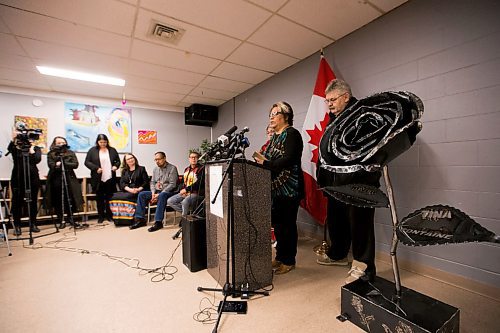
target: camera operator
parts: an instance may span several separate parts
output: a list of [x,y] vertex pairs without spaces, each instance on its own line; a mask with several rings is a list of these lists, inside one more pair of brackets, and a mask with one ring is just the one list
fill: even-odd
[[[59,223],[59,228],[65,228],[65,223],[63,213],[63,194],[64,196],[64,211],[68,214],[77,212],[83,204],[83,200],[80,183],[78,181],[74,170],[78,168],[79,164],[78,160],[75,154],[69,147],[65,138],[60,136],[56,136],[51,144],[49,153],[47,155],[47,161],[49,169],[47,179],[46,200],[47,208],[55,210]],[[64,166],[66,183],[63,190],[63,168]],[[78,223],[73,222],[75,228],[81,227]],[[69,204],[68,197],[71,201],[71,212],[69,209]],[[73,220],[69,219],[70,223]]]
[[[38,232],[40,231],[36,224],[37,206],[37,199],[39,187],[39,173],[37,165],[41,160],[41,151],[40,147],[31,145],[38,137],[41,130],[30,130],[26,129],[24,123],[23,126],[19,125],[12,131],[12,140],[8,146],[8,153],[12,154],[13,162],[13,167],[11,177],[12,201],[12,208],[11,208],[15,226],[14,235],[18,236],[22,234],[21,227],[21,214],[22,206],[26,198],[26,191],[28,180],[30,185],[31,193],[31,204],[29,205],[31,220],[31,232]],[[25,161],[22,156],[29,156]]]

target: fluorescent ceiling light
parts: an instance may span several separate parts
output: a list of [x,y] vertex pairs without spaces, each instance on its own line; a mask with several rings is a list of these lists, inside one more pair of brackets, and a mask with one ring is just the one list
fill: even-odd
[[125,80],[122,79],[105,76],[87,73],[68,70],[56,68],[41,66],[35,66],[41,74],[79,80],[112,85],[121,86],[125,86]]

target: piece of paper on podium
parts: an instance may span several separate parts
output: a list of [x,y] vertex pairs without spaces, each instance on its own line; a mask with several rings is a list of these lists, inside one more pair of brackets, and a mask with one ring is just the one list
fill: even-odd
[[215,203],[211,203],[216,194],[222,181],[222,176],[223,174],[221,165],[213,165],[209,169],[210,195],[209,199],[210,201],[210,212],[215,215],[224,218],[223,204],[224,188],[222,187],[217,196]]

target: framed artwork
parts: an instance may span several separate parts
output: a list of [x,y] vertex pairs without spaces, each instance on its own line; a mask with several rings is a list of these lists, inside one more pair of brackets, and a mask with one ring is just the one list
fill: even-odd
[[103,106],[66,102],[64,111],[65,125],[65,135],[71,149],[77,152],[86,152],[94,145],[98,134],[103,134],[107,135],[110,145],[116,149],[120,153],[131,152],[131,109],[127,108]]
[[157,144],[157,131],[151,130],[139,130],[138,133],[138,143],[141,144]]

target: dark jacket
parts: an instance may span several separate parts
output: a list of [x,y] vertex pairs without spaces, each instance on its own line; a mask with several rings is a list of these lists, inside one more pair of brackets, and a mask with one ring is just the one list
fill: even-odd
[[122,173],[119,186],[121,191],[125,191],[125,187],[127,186],[130,188],[138,188],[142,187],[144,191],[145,190],[149,191],[150,187],[150,181],[145,166],[136,166],[136,169],[132,172],[129,170],[124,170]]
[[[101,166],[99,156],[99,147],[95,146],[88,151],[85,161],[85,166],[91,170],[91,183],[93,191],[96,192],[98,187],[101,180],[101,174],[98,174],[97,171]],[[112,166],[120,167],[121,162],[118,153],[114,147],[108,147],[108,151],[110,159]],[[115,184],[116,182],[116,172],[112,171],[112,179]]]
[[[8,146],[8,152],[12,155],[13,161],[13,167],[11,175],[11,188],[26,188],[24,180],[24,168],[23,155],[22,150],[18,149],[15,144],[11,141]],[[31,188],[37,190],[39,186],[39,171],[37,165],[41,160],[41,155],[42,155],[40,147],[34,146],[35,154],[28,154],[28,162],[29,174],[31,182]]]
[[[60,161],[61,156],[64,164],[66,178],[68,185],[68,190],[74,203],[73,211],[80,211],[83,204],[83,200],[81,186],[75,174],[74,170],[78,168],[79,164],[78,160],[74,152],[70,150],[58,151],[51,150],[47,155],[47,162],[49,169],[47,177],[47,183],[45,197],[47,208],[54,208],[55,205],[61,205],[61,200],[53,200],[53,194],[55,184],[61,184],[62,172],[62,166],[57,167],[55,162]],[[55,193],[61,192],[59,190]]]

